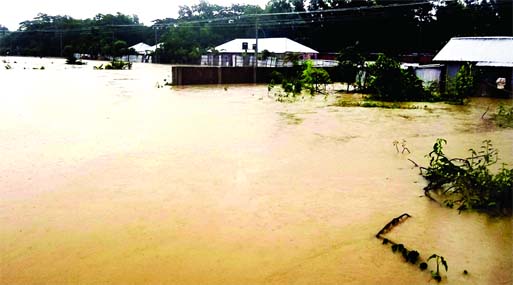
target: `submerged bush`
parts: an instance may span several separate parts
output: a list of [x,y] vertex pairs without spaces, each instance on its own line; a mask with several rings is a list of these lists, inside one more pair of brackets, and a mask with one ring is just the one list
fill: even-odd
[[500,105],[497,110],[497,114],[496,112],[492,117],[496,124],[500,127],[509,128],[513,128],[513,106],[507,107]]
[[107,70],[118,70],[127,69],[131,69],[132,65],[132,63],[119,60],[114,60],[103,67]]
[[429,181],[429,184],[424,188],[428,196],[430,190],[439,191],[439,194],[445,199],[444,204],[449,207],[459,206],[457,210],[476,209],[500,213],[511,213],[512,206],[513,176],[513,169],[506,168],[504,163],[497,174],[492,174],[489,167],[498,161],[498,151],[492,145],[490,140],[485,140],[479,151],[470,149],[471,156],[467,158],[448,158],[443,152],[443,145],[448,142],[444,139],[437,139],[431,152],[427,155],[430,159],[429,167],[425,168],[421,168],[421,175]]
[[312,61],[307,61],[301,66],[296,65],[290,69],[294,71],[289,75],[285,75],[281,73],[274,71],[271,76],[272,77],[271,81],[268,85],[268,91],[270,92],[276,85],[280,85],[283,92],[277,92],[278,97],[276,101],[294,100],[304,89],[308,90],[312,96],[318,93],[324,93],[326,90],[326,85],[331,83],[329,75],[324,69],[313,67]]
[[412,70],[408,69],[407,70],[401,69],[399,62],[382,54],[381,53],[375,63],[369,66],[368,71],[369,71],[368,90],[371,94],[371,98],[375,100],[390,101],[428,101],[428,94],[424,89],[422,82],[415,74]]
[[331,81],[330,77],[326,70],[319,68],[315,68],[312,61],[309,60],[304,63],[304,69],[302,73],[301,81],[305,88],[310,91],[310,94],[313,95],[316,93],[322,93],[326,91],[326,85],[332,82]]
[[446,82],[446,86],[441,98],[442,99],[448,101],[462,104],[466,98],[470,97],[475,93],[477,80],[476,82],[475,78],[476,76],[475,71],[470,64],[465,64],[459,70],[454,78],[448,78]]

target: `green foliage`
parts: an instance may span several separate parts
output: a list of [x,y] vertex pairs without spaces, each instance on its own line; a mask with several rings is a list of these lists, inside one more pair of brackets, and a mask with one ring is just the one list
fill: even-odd
[[299,66],[299,61],[300,61],[302,57],[301,54],[297,53],[287,52],[284,56],[284,61],[285,63],[289,63],[290,61],[294,67]]
[[85,64],[85,63],[77,59],[74,55],[74,48],[70,45],[68,45],[64,47],[63,51],[63,55],[66,59],[66,64],[75,65],[81,65]]
[[448,78],[446,82],[446,87],[442,97],[443,100],[459,103],[463,103],[465,99],[471,96],[475,93],[477,81],[475,79],[476,75],[474,70],[470,64],[465,64],[459,70],[454,78]]
[[382,54],[381,53],[375,63],[368,67],[368,72],[369,70],[368,90],[371,94],[371,99],[386,101],[425,101],[429,99],[427,94],[424,89],[421,80],[414,74],[412,70],[402,70],[399,62]]
[[485,140],[479,151],[470,148],[471,157],[465,158],[448,158],[443,152],[443,145],[448,142],[444,139],[437,139],[432,150],[427,156],[430,159],[429,168],[422,168],[421,175],[428,180],[429,184],[424,188],[427,196],[431,190],[440,191],[442,196],[447,198],[444,204],[450,207],[458,205],[458,210],[475,209],[499,213],[511,212],[512,207],[513,175],[513,169],[507,169],[504,164],[497,174],[492,174],[489,167],[498,161],[498,151],[494,148],[490,140]]
[[11,33],[4,37],[0,43],[0,54],[39,56],[61,56],[64,52],[60,47],[72,46],[75,53],[88,54],[93,58],[100,56],[112,56],[111,51],[114,42],[118,40],[124,40],[129,46],[143,41],[154,40],[154,35],[152,29],[141,24],[136,16],[125,15],[120,13],[114,14],[99,14],[92,18],[86,19],[75,19],[69,16],[54,16],[40,13],[34,19],[21,22],[19,31],[15,33]]
[[260,57],[261,60],[266,60],[268,58],[272,56],[274,56],[274,54],[269,51],[270,50],[265,49],[261,52]]
[[358,48],[358,41],[354,46],[350,46],[340,51],[337,57],[339,71],[341,74],[341,82],[347,83],[347,91],[349,91],[349,86],[354,85],[357,80],[357,76],[360,71],[364,68],[365,59],[363,55]]
[[497,113],[495,113],[492,117],[495,122],[499,127],[508,128],[513,128],[513,106],[508,107],[503,105],[499,105],[497,109]]
[[268,85],[268,89],[269,93],[277,84],[280,84],[281,89],[284,93],[279,92],[277,100],[280,101],[284,101],[296,98],[305,89],[309,91],[312,96],[318,93],[322,93],[326,91],[326,85],[331,82],[329,75],[324,69],[313,67],[313,61],[306,61],[303,65],[299,66],[293,67],[294,72],[287,76],[275,71],[273,72],[271,81]]
[[110,53],[114,58],[123,56],[124,55],[128,54],[127,44],[126,41],[120,40],[118,40],[113,43],[111,52]]
[[310,93],[312,96],[316,93],[321,93],[326,91],[326,85],[332,82],[331,81],[330,77],[326,70],[321,68],[317,68],[313,67],[313,62],[309,60],[304,63],[304,69],[302,73],[302,76],[301,80],[304,86]]
[[468,97],[472,95],[475,90],[474,91],[475,85],[474,75],[473,73],[472,66],[469,64],[464,64],[460,69],[456,75],[456,80],[455,84],[456,94],[459,97]]
[[402,102],[387,102],[367,100],[363,101],[359,101],[347,100],[342,99],[338,101],[332,105],[342,107],[356,107],[375,108],[398,109],[416,109],[427,108],[427,106],[424,107]]
[[446,273],[448,270],[448,266],[446,261],[444,257],[436,254],[434,254],[430,256],[427,261],[434,259],[436,263],[436,273],[435,271],[431,271],[432,277],[438,282],[440,282],[442,278],[440,274],[440,265],[443,265],[445,269]]
[[[132,65],[132,63],[119,60],[114,60],[105,65],[104,69],[109,70],[120,70],[131,69]],[[101,65],[100,67],[96,67],[95,69],[102,69]]]

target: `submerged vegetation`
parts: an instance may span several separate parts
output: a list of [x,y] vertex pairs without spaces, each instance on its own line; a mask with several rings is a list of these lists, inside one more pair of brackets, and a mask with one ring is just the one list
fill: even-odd
[[375,108],[398,109],[419,109],[426,108],[426,106],[418,106],[414,104],[401,102],[387,102],[370,100],[356,101],[350,101],[341,99],[333,104],[333,106],[344,107],[358,107]]
[[426,270],[428,267],[427,261],[428,262],[433,258],[436,262],[436,271],[431,271],[432,278],[439,282],[443,279],[440,274],[440,264],[442,264],[447,272],[448,266],[446,261],[444,257],[437,254],[433,254],[428,258],[426,262],[422,261],[420,253],[416,250],[409,250],[404,244],[395,242],[389,239],[384,237],[383,235],[391,231],[395,227],[407,219],[411,217],[408,213],[405,213],[395,218],[394,218],[388,223],[376,234],[376,238],[381,239],[383,245],[391,244],[391,249],[393,253],[397,252],[401,254],[406,262],[415,265],[418,263],[420,263],[418,267],[422,271]]
[[513,106],[507,107],[503,106],[505,105],[500,105],[497,109],[496,113],[492,115],[492,118],[495,122],[497,126],[505,128],[513,128]]
[[382,54],[380,54],[376,62],[368,67],[369,78],[366,85],[367,91],[371,94],[370,98],[374,100],[385,101],[430,101],[427,93],[424,89],[421,81],[411,69],[402,69],[399,62]]
[[314,67],[312,61],[305,61],[303,65],[294,64],[294,71],[288,76],[278,72],[273,72],[271,81],[268,85],[268,90],[269,94],[278,84],[280,89],[280,90],[276,92],[277,98],[276,100],[280,102],[289,101],[293,101],[301,95],[303,90],[308,90],[311,96],[319,93],[327,95],[327,84],[332,83],[329,74],[323,69]]
[[435,260],[436,266],[436,271],[431,271],[432,276],[436,281],[440,282],[442,278],[440,274],[440,265],[443,265],[445,269],[446,273],[448,270],[448,266],[446,261],[444,257],[437,254],[434,254],[430,256],[427,261],[429,262],[431,260]]
[[455,207],[459,210],[475,209],[500,214],[511,213],[512,208],[513,176],[513,169],[508,169],[504,163],[497,173],[493,175],[489,167],[497,163],[498,159],[498,150],[494,148],[490,140],[485,140],[479,150],[469,149],[470,157],[464,158],[450,158],[445,155],[443,151],[443,146],[448,142],[444,139],[437,139],[432,150],[427,156],[431,160],[427,168],[421,167],[421,175],[430,182],[424,189],[427,196],[435,200],[429,193],[434,192],[443,199],[443,204],[451,208]]

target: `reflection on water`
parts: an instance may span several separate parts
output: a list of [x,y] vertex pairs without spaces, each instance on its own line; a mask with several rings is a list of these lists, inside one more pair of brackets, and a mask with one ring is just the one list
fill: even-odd
[[[322,98],[308,99],[292,104],[278,103],[267,96],[266,86],[206,86],[157,89],[157,83],[169,78],[170,66],[135,64],[132,71],[96,71],[91,68],[95,63],[73,68],[63,65],[63,60],[19,58],[11,70],[0,70],[1,101],[0,108],[0,231],[1,243],[0,284],[374,284],[385,283],[424,284],[430,281],[430,275],[404,263],[374,237],[375,233],[393,217],[407,211],[413,216],[390,233],[390,237],[418,250],[424,258],[433,253],[443,255],[449,262],[448,284],[512,284],[512,218],[491,218],[475,213],[459,213],[440,207],[420,196],[425,183],[406,158],[424,164],[436,137],[448,139],[447,154],[465,156],[467,148],[479,146],[482,140],[491,139],[500,152],[503,162],[513,163],[512,130],[497,128],[481,117],[486,108],[513,102],[476,98],[467,107],[427,103],[425,108],[411,110],[331,107]],[[411,154],[397,155],[392,141],[406,139]],[[32,66],[44,65],[46,70],[31,70]]]

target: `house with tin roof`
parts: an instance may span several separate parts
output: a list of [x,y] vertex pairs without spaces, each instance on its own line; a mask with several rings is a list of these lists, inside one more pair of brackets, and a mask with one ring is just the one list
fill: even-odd
[[440,51],[434,58],[432,62],[444,64],[446,66],[445,70],[447,78],[455,77],[457,73],[464,64],[471,64],[479,71],[480,95],[490,95],[500,90],[511,93],[513,82],[513,37],[456,37],[451,39]]
[[282,37],[280,38],[258,38],[258,47],[256,46],[257,42],[255,38],[238,38],[217,46],[212,49],[209,55],[202,58],[202,64],[211,64],[211,60],[218,62],[222,66],[245,66],[254,64],[254,54],[257,47],[259,55],[267,54],[272,56],[264,62],[259,62],[259,66],[265,66],[269,64],[276,65],[279,60],[283,65],[283,58],[288,54],[296,54],[303,60],[316,58],[318,51],[290,39]]

